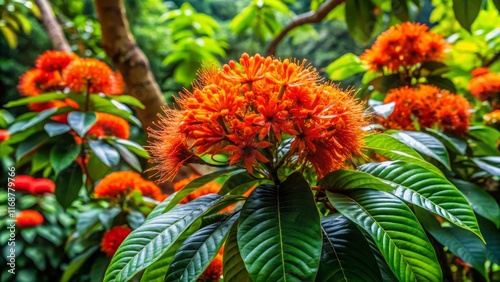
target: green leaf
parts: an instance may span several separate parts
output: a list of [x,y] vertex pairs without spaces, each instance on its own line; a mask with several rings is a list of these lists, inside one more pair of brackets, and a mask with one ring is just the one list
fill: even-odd
[[86,211],[80,212],[76,220],[76,231],[79,235],[79,237],[84,238],[85,238],[87,233],[89,233],[89,231],[99,220],[99,215],[105,210],[103,209],[99,208],[94,208]]
[[434,85],[442,89],[444,89],[448,90],[453,93],[455,93],[458,91],[457,90],[452,80],[449,79],[441,76],[433,75],[431,75],[426,77],[428,85],[429,84]]
[[433,165],[424,160],[413,148],[402,142],[390,135],[384,134],[372,134],[368,135],[364,138],[365,142],[365,148],[372,150],[393,160],[399,160],[416,164],[422,167],[439,175],[444,177],[443,173],[439,169]]
[[220,221],[206,226],[192,234],[182,245],[175,255],[166,275],[165,281],[189,281],[194,282],[203,272],[210,263],[215,257],[222,246],[227,236],[230,229],[238,218],[240,212],[236,212]]
[[112,144],[112,146],[116,148],[118,151],[120,155],[125,161],[128,164],[134,169],[139,172],[142,172],[142,168],[139,159],[129,150],[126,147],[116,143]]
[[457,179],[451,179],[452,183],[460,190],[476,213],[487,219],[491,221],[498,227],[500,227],[500,208],[497,202],[488,192],[472,183]]
[[320,265],[316,281],[375,281],[373,282],[382,281],[375,257],[371,251],[370,247],[364,236],[359,230],[356,225],[339,214],[335,214],[322,218],[323,247]]
[[34,126],[52,116],[58,111],[58,108],[51,108],[41,112],[35,116],[22,126],[21,130],[25,130]]
[[467,31],[471,32],[471,26],[474,21],[479,13],[481,8],[482,0],[453,0],[453,9],[456,18],[462,27],[466,29]]
[[99,246],[93,246],[91,247],[81,254],[77,256],[71,261],[69,265],[64,272],[61,278],[60,282],[65,282],[70,281],[70,280],[73,276],[81,267],[90,256],[96,252],[99,248]]
[[393,272],[400,281],[442,281],[442,274],[434,250],[415,216],[403,202],[394,196],[385,192],[366,189],[344,191],[345,194],[334,193],[327,191],[328,198],[332,205],[343,215],[368,233],[373,239]]
[[[472,232],[482,239],[482,237],[473,211],[464,197],[456,187],[447,180],[414,164],[397,161],[393,162],[373,163],[362,165],[359,170],[377,177],[394,188],[393,194],[402,199],[408,202],[421,207],[442,217],[448,220],[459,227],[463,228]],[[363,186],[359,188],[374,188]]]
[[173,197],[165,208],[165,211],[168,211],[180,202],[184,198],[192,192],[198,188],[222,176],[228,175],[228,174],[237,170],[239,168],[231,168],[229,169],[221,170],[210,173],[199,177],[193,180],[176,193],[174,197]]
[[119,102],[125,104],[129,105],[134,106],[141,109],[145,109],[145,107],[139,100],[132,96],[128,95],[116,95],[114,96],[105,96],[108,98]]
[[171,194],[165,199],[165,200],[158,204],[148,216],[146,219],[146,221],[147,221],[156,217],[164,213],[165,213],[165,208],[169,205],[171,201],[175,196],[176,193],[175,192]]
[[125,147],[129,150],[133,152],[135,154],[143,158],[147,159],[149,158],[149,154],[148,153],[143,147],[136,143],[132,141],[125,139],[120,139],[118,138],[114,141],[117,143]]
[[486,250],[485,246],[481,240],[468,231],[451,226],[441,226],[435,217],[420,209],[416,209],[416,213],[427,231],[441,244],[449,249],[454,254],[461,258],[465,262],[470,264],[487,278],[484,265],[486,259]]
[[467,147],[468,146],[466,141],[461,139],[449,136],[437,130],[429,128],[425,128],[425,132],[433,136],[443,143],[446,147],[457,154],[463,155],[466,153]]
[[120,156],[117,150],[106,143],[102,140],[89,140],[88,143],[92,151],[105,165],[109,167],[113,167],[117,165],[119,163],[120,157]]
[[69,125],[79,136],[83,138],[87,132],[95,123],[97,119],[95,112],[84,112],[74,111],[70,113],[69,112],[67,119]]
[[247,187],[249,188],[253,186],[257,180],[253,177],[246,171],[245,171],[238,173],[231,176],[225,181],[218,194],[220,195],[224,195],[229,193],[234,190],[243,187]]
[[[500,161],[500,157],[496,157],[490,156],[492,157],[478,158],[472,158],[472,161],[480,168],[489,174],[493,176],[500,177]],[[497,161],[493,161],[493,165],[489,164],[487,160],[495,160]]]
[[499,12],[500,12],[500,0],[493,0],[493,2]]
[[364,65],[362,63],[358,56],[352,53],[347,53],[342,56],[328,65],[325,70],[328,75],[330,79],[338,81],[343,80],[352,76],[359,73],[367,71],[368,68]]
[[[102,224],[105,228],[107,230],[111,229],[113,227],[113,223],[118,215],[121,213],[121,208],[117,207],[113,207],[111,208],[103,209],[99,209],[98,218],[98,219]],[[134,213],[134,210],[130,211]]]
[[490,260],[496,264],[500,265],[500,229],[496,227],[489,221],[481,217],[478,217],[479,224],[486,241],[486,257]]
[[65,145],[61,144],[57,144],[51,148],[49,159],[51,164],[57,174],[72,164],[79,154],[81,149],[81,145],[79,145],[72,143],[74,144],[69,144]]
[[373,12],[375,7],[371,1],[354,0],[350,0],[346,2],[345,11],[345,17],[349,33],[353,37],[362,42],[367,42],[370,38],[373,32],[375,26],[376,18]]
[[110,260],[109,258],[105,257],[102,256],[97,258],[92,265],[91,269],[90,270],[90,282],[100,282],[103,280],[105,272],[109,264]]
[[149,220],[143,225],[131,233],[119,247],[106,273],[104,281],[128,281],[138,273],[162,257],[163,254],[167,252],[188,228],[213,205],[223,198],[221,196],[212,194],[205,196],[199,198],[186,204],[177,206],[167,213]]
[[318,267],[321,254],[322,236],[319,216],[312,193],[308,184],[300,173],[293,173],[279,187],[272,185],[260,185],[252,192],[243,206],[238,224],[238,245],[247,270],[254,281],[278,281],[283,280],[314,281]]
[[37,172],[49,165],[49,159],[50,147],[46,146],[39,149],[35,154],[32,160],[31,165],[31,169],[30,174],[33,174],[32,175]]
[[17,162],[29,154],[35,151],[43,145],[48,141],[48,137],[46,133],[44,132],[40,132],[28,139],[20,143],[15,153]]
[[441,62],[435,61],[426,61],[421,64],[420,68],[420,72],[421,76],[426,77],[430,75],[434,75],[435,76],[440,75],[450,70],[450,67],[449,67],[445,64]]
[[55,100],[63,100],[68,97],[66,94],[60,93],[47,93],[36,96],[30,97],[29,97],[11,101],[4,105],[7,108],[19,106],[24,105],[26,105],[30,103],[36,103],[47,102]]
[[67,132],[71,129],[67,124],[61,123],[48,123],[44,125],[44,128],[47,134],[51,137],[57,136]]
[[437,139],[432,136],[422,132],[406,131],[400,131],[390,134],[407,145],[411,147],[419,152],[436,160],[445,166],[449,170],[451,170],[450,162],[448,153],[445,146]]
[[94,154],[90,153],[92,154],[89,154],[89,158],[88,162],[86,166],[88,177],[92,182],[95,182],[103,178],[108,174],[111,172],[112,168],[111,168],[102,162],[99,157],[98,157]]
[[391,0],[391,6],[392,14],[396,16],[401,22],[404,22],[409,21],[409,16],[408,5],[406,0]]
[[225,282],[252,282],[248,272],[245,267],[237,242],[237,224],[234,224],[229,232],[229,234],[224,247],[223,262],[223,276]]
[[78,165],[73,168],[67,169],[60,173],[56,181],[56,189],[55,193],[57,200],[61,205],[65,209],[71,206],[71,205],[78,197],[79,192],[83,185],[83,177],[81,169]]

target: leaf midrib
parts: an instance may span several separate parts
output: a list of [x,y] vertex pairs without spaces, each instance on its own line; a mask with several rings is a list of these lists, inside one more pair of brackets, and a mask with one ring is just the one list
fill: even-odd
[[285,265],[284,252],[283,246],[282,227],[281,215],[280,196],[280,188],[278,185],[277,190],[277,198],[276,196],[277,201],[278,219],[279,237],[280,243],[281,257],[283,273],[283,277],[284,281],[287,281],[286,273],[285,269]]
[[327,233],[324,229],[322,225],[321,227],[321,230],[324,234],[326,237],[328,242],[332,248],[333,251],[340,267],[342,274],[346,282],[347,281],[348,281],[347,277],[346,277],[344,269],[340,259],[335,249],[334,245],[331,241]]

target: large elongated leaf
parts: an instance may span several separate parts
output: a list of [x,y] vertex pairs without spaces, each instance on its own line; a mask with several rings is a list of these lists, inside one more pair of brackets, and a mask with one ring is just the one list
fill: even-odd
[[385,134],[372,134],[365,137],[366,147],[368,149],[374,150],[376,152],[392,159],[393,160],[400,160],[408,162],[414,163],[426,169],[434,172],[439,175],[443,176],[442,172],[438,168],[426,161],[412,148],[406,144],[392,136]]
[[278,187],[273,185],[260,185],[253,191],[243,206],[238,224],[238,245],[247,270],[254,281],[314,281],[319,264],[321,252],[322,239],[319,215],[309,186],[301,174],[294,173]]
[[349,32],[352,36],[362,42],[367,42],[370,38],[375,26],[376,18],[373,11],[375,7],[371,1],[354,0],[346,1],[345,12],[345,17]]
[[404,131],[399,131],[391,134],[396,138],[419,152],[436,160],[445,166],[449,170],[451,170],[450,162],[448,153],[445,146],[436,138],[428,134],[422,132]]
[[457,19],[461,26],[470,32],[471,30],[471,26],[478,14],[481,8],[482,0],[453,0],[453,8],[455,15],[456,19]]
[[107,270],[104,281],[128,281],[138,273],[162,257],[162,255],[168,251],[188,228],[213,205],[221,200],[221,196],[212,194],[202,197],[183,205],[179,205],[166,214],[163,214],[148,221],[143,225],[131,233],[120,246],[112,260],[110,266]]
[[230,231],[224,247],[223,262],[223,276],[225,282],[250,282],[252,281],[241,256],[239,248],[237,242],[237,224],[234,224]]
[[334,193],[327,191],[328,199],[339,212],[368,233],[374,240],[392,271],[400,281],[442,281],[442,274],[434,250],[417,219],[408,206],[396,197],[385,192],[367,189],[345,191],[345,194]]
[[[482,239],[475,215],[472,209],[465,198],[456,187],[447,180],[416,165],[399,161],[394,162],[370,163],[359,167],[359,170],[377,177],[394,188],[393,194],[408,202],[423,208],[440,216],[448,220],[458,226],[474,233]],[[365,188],[374,188],[372,187],[362,187]]]
[[489,221],[483,218],[479,217],[478,216],[478,220],[486,241],[486,257],[493,262],[500,265],[500,229],[493,224]]
[[69,113],[67,119],[69,125],[82,139],[87,132],[95,123],[97,118],[95,112],[83,112],[76,111]]
[[486,261],[486,249],[484,244],[478,238],[468,231],[451,226],[441,226],[435,217],[424,211],[417,209],[416,212],[423,225],[426,229],[439,243],[448,248],[451,252],[459,257],[464,261],[470,264],[484,275],[485,275],[485,269],[484,264]]
[[377,282],[382,280],[377,264],[377,262],[364,236],[359,230],[356,225],[339,214],[336,214],[322,218],[323,247],[320,265],[316,281],[372,281]]
[[426,128],[425,131],[439,140],[449,149],[457,154],[465,154],[468,146],[466,141],[465,140],[454,137],[449,136],[437,130],[429,128]]
[[8,103],[4,105],[6,108],[19,106],[24,105],[26,105],[30,103],[34,103],[47,102],[55,100],[62,100],[68,97],[66,94],[60,93],[44,93],[44,94],[36,96],[28,97],[8,102]]
[[115,166],[119,163],[120,157],[119,152],[114,148],[109,145],[102,140],[89,140],[88,143],[93,152],[106,166],[111,167]]
[[238,218],[240,212],[236,212],[220,221],[206,226],[193,234],[185,241],[175,255],[166,275],[166,281],[196,281],[198,277],[202,274],[205,269],[215,257],[222,246],[227,236],[230,229]]

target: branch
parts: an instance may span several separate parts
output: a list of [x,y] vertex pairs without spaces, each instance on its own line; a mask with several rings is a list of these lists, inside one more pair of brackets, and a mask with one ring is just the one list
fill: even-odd
[[286,35],[290,31],[299,26],[312,23],[318,23],[322,21],[332,10],[347,0],[328,0],[320,6],[317,11],[310,11],[299,15],[290,21],[270,44],[268,47],[266,55],[269,56],[274,56],[276,52],[277,47],[280,42]]
[[68,52],[72,52],[70,46],[64,34],[60,25],[57,21],[53,13],[52,8],[47,0],[35,0],[36,4],[40,11],[43,23],[48,34],[50,40],[52,44],[54,50],[59,50]]
[[492,58],[485,63],[485,67],[489,67],[494,63],[495,63],[496,60],[500,59],[500,52],[497,52]]

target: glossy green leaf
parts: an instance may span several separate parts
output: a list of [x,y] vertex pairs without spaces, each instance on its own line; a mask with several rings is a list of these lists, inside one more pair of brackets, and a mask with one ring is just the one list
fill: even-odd
[[149,155],[147,151],[143,147],[136,143],[132,141],[125,139],[120,139],[118,138],[114,141],[117,143],[125,147],[132,152],[140,157],[148,159],[149,157]]
[[331,63],[326,67],[325,71],[328,75],[330,79],[338,81],[343,80],[352,76],[359,73],[367,71],[368,68],[362,63],[358,56],[352,53],[346,53],[336,60]]
[[391,6],[392,14],[398,18],[401,22],[404,22],[409,21],[409,15],[408,4],[406,0],[391,0]]
[[316,279],[317,282],[324,281],[375,281],[373,282],[382,281],[377,263],[368,243],[365,238],[356,225],[339,214],[335,214],[322,218],[323,247],[320,265]]
[[106,97],[121,103],[129,105],[134,106],[141,109],[145,109],[145,107],[139,100],[132,96],[128,95],[117,95],[113,96],[108,96]]
[[95,112],[83,112],[75,111],[70,113],[69,112],[67,119],[69,125],[79,136],[83,138],[87,132],[95,123],[97,119]]
[[374,91],[375,90],[385,94],[386,93],[391,89],[400,87],[401,83],[399,74],[392,74],[390,75],[385,75],[379,76],[374,78],[366,84],[366,87],[372,86]]
[[26,123],[23,126],[21,130],[25,130],[34,126],[38,124],[52,116],[54,116],[56,112],[58,112],[59,109],[55,108],[50,108],[39,113],[31,119]]
[[365,143],[365,148],[372,150],[393,160],[399,160],[416,164],[441,176],[444,176],[442,172],[436,167],[423,159],[413,148],[394,137],[390,135],[384,134],[372,134],[364,137]]
[[444,89],[448,90],[453,93],[455,93],[458,91],[457,90],[452,80],[449,80],[451,79],[436,75],[431,75],[426,77],[427,81],[427,83],[438,87],[442,89]]
[[47,166],[49,166],[49,156],[51,148],[49,146],[45,146],[45,147],[40,148],[35,154],[31,162],[31,169],[30,174],[32,175],[37,172],[43,169]]
[[470,232],[453,226],[441,226],[435,217],[424,211],[417,209],[416,213],[426,230],[441,244],[449,249],[454,254],[461,258],[465,262],[470,264],[485,276],[485,269],[484,264],[486,261],[486,248],[482,241]]
[[64,209],[68,208],[78,197],[79,192],[83,185],[83,177],[81,169],[78,165],[73,168],[67,169],[60,173],[56,181],[56,189],[55,194],[57,200]]
[[[447,180],[414,164],[396,161],[394,162],[372,163],[362,165],[359,170],[377,177],[394,188],[393,194],[402,199],[408,202],[421,207],[446,219],[457,226],[470,231],[482,238],[474,213],[467,201],[457,188]],[[365,188],[373,188],[371,187],[362,187]]]
[[29,154],[35,151],[47,142],[49,138],[45,132],[40,132],[30,138],[27,139],[19,144],[16,150],[16,161],[20,160]]
[[[489,174],[493,176],[500,177],[500,157],[498,157],[490,156],[492,157],[480,158],[472,158],[472,161],[480,168]],[[493,160],[496,158],[496,161],[492,161],[490,165],[489,159]]]
[[68,97],[66,94],[60,93],[46,93],[36,96],[28,97],[8,102],[8,103],[4,105],[7,108],[19,106],[24,105],[26,105],[30,103],[36,103],[47,102],[55,100],[62,100]]
[[125,161],[128,164],[134,169],[139,172],[142,172],[142,168],[139,159],[129,150],[124,146],[116,143],[112,145],[118,150],[118,151],[120,155]]
[[223,262],[223,276],[225,282],[253,282],[249,274],[245,267],[237,242],[237,224],[234,224],[229,232],[229,234],[224,247]]
[[68,167],[73,163],[80,153],[81,149],[81,145],[79,145],[72,143],[74,144],[69,144],[65,145],[61,144],[57,144],[51,148],[49,157],[50,163],[53,168],[57,174]]
[[69,265],[64,272],[61,278],[60,282],[65,282],[70,281],[73,276],[81,267],[90,256],[96,252],[99,248],[99,246],[93,246],[91,247],[81,254],[77,256],[71,261]]
[[372,1],[351,0],[346,2],[345,11],[345,17],[348,29],[351,36],[362,42],[367,42],[370,38],[373,32],[375,25],[376,19],[374,13],[374,9],[375,7]]
[[478,217],[479,224],[486,241],[486,255],[487,259],[499,265],[500,265],[500,229],[493,224],[489,221],[481,217]]
[[327,192],[328,199],[335,208],[343,215],[368,233],[374,240],[389,266],[397,278],[401,281],[442,281],[442,274],[434,250],[421,226],[412,211],[398,198],[386,192],[366,189],[348,190],[343,194]]
[[498,227],[500,227],[500,209],[499,205],[495,199],[487,192],[483,189],[472,183],[465,181],[457,179],[451,179],[452,183],[459,189],[468,201],[471,206],[476,213],[487,219],[491,221]]
[[436,138],[428,134],[422,132],[406,131],[397,131],[391,135],[412,148],[419,152],[436,160],[445,166],[449,170],[451,170],[450,162],[448,153],[445,146]]
[[240,212],[236,212],[220,221],[204,227],[193,234],[184,242],[175,255],[168,270],[165,280],[168,281],[188,281],[192,282],[196,281],[217,254],[222,246],[227,236],[230,229],[238,218]]
[[453,0],[453,9],[456,18],[460,24],[465,29],[470,32],[471,30],[471,26],[474,21],[479,13],[481,8],[482,0]]
[[498,11],[500,12],[500,0],[493,0],[493,2]]
[[61,123],[48,123],[44,125],[44,128],[47,134],[51,137],[57,136],[67,132],[71,129],[67,124]]
[[131,233],[119,247],[106,273],[104,281],[128,281],[138,273],[162,257],[162,255],[168,251],[188,228],[212,206],[223,197],[214,194],[205,196],[199,198],[186,204],[177,206],[167,213],[156,217],[148,221],[143,225]]
[[465,155],[467,148],[468,144],[465,140],[454,137],[449,136],[437,130],[429,128],[425,128],[425,132],[435,137],[440,141],[449,149],[457,154]]
[[120,157],[120,156],[117,150],[106,143],[102,140],[88,140],[88,143],[92,151],[105,165],[109,167],[113,167],[117,165],[119,163]]
[[322,239],[319,215],[309,185],[300,173],[294,173],[278,187],[273,185],[260,185],[252,192],[243,206],[238,224],[238,245],[247,270],[254,281],[285,281],[289,280],[306,281],[314,281],[319,264],[321,253]]
[[223,195],[227,194],[232,191],[236,189],[238,189],[242,187],[247,187],[249,188],[253,186],[257,180],[253,177],[246,171],[242,171],[244,172],[237,173],[231,176],[225,181],[218,194]]

